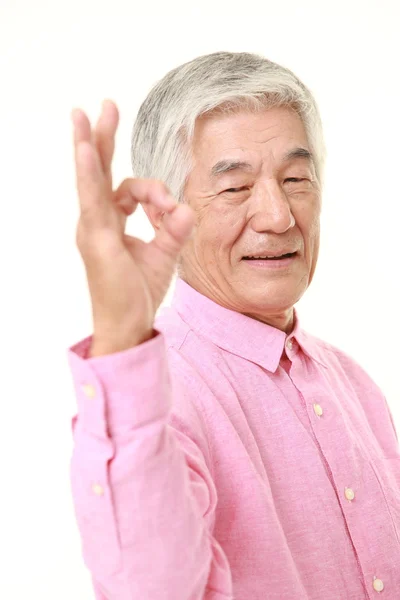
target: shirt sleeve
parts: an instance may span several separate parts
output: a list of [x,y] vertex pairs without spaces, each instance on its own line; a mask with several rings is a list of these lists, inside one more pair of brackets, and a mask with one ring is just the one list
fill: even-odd
[[399,453],[400,455],[400,449],[398,433],[395,424],[392,412],[386,397],[384,397],[384,399],[386,407],[393,429],[394,435],[396,439]]
[[110,355],[87,358],[91,337],[85,339],[69,349],[68,358],[75,388],[78,410],[72,421],[74,445],[71,462],[71,486],[76,518],[81,538],[84,561],[90,571],[97,600],[226,600],[232,598],[232,578],[227,558],[213,534],[217,495],[211,472],[207,436],[202,418],[190,397],[210,393],[205,383],[182,370],[172,383],[166,346],[163,334],[158,332],[155,337],[136,347]]

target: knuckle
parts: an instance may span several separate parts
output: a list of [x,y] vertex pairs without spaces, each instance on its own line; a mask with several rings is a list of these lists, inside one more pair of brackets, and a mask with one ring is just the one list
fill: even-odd
[[88,224],[90,221],[94,212],[93,207],[91,206],[87,206],[83,203],[80,208],[80,228],[84,228],[85,224]]
[[134,178],[125,180],[118,189],[119,194],[121,194],[126,190],[131,195],[139,201],[146,200],[153,200],[158,197],[168,195],[168,189],[162,181],[148,178]]
[[81,220],[79,220],[76,228],[75,237],[75,241],[77,246],[80,250],[84,248],[86,244],[87,240],[87,236],[85,235]]
[[120,184],[117,189],[116,191],[120,191],[125,192],[123,191],[130,192],[135,181],[133,178],[125,178]]
[[88,255],[96,245],[93,239],[93,234],[90,233],[90,229],[86,228],[84,221],[80,219],[77,226],[76,230],[75,239],[76,245],[81,253],[82,254]]
[[163,181],[159,180],[152,180],[153,186],[154,186],[154,190],[157,194],[157,192],[165,194],[167,194],[169,193],[169,189],[165,183]]
[[[169,193],[169,189],[163,181],[157,179],[147,178],[141,178],[136,180],[136,181],[143,193],[151,195],[165,195]],[[133,185],[135,185],[135,180],[132,181]]]

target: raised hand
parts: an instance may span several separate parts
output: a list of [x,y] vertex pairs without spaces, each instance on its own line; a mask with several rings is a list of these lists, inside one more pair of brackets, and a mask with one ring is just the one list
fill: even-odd
[[[74,109],[71,114],[73,123],[77,189],[80,205],[80,213],[76,234],[76,242],[84,263],[91,297],[93,321],[93,341],[90,357],[124,350],[150,339],[154,333],[153,325],[156,312],[168,289],[180,251],[191,234],[195,219],[193,210],[187,204],[178,204],[171,196],[163,183],[155,180],[127,178],[113,191],[111,168],[115,145],[115,135],[119,120],[118,109],[112,101],[105,100],[97,125],[93,130],[86,114],[79,109]],[[135,211],[138,203],[155,205],[165,214],[153,240],[148,243],[125,234],[126,219]]]

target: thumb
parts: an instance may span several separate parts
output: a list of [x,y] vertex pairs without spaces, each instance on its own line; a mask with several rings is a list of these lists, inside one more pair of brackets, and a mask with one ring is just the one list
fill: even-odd
[[185,243],[190,237],[194,229],[195,215],[194,210],[186,204],[177,204],[171,212],[165,213],[160,226],[154,238],[150,244],[156,246],[157,248],[171,257],[176,258]]

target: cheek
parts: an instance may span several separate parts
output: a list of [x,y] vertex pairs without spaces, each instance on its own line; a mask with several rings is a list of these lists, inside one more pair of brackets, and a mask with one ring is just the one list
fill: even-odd
[[305,249],[305,255],[307,262],[310,267],[315,263],[318,257],[319,250],[320,236],[320,225],[319,218],[315,217],[308,224],[307,229],[303,235],[304,239]]
[[207,214],[203,216],[199,223],[199,228],[198,232],[204,244],[206,241],[210,249],[212,249],[214,253],[223,250],[231,248],[240,235],[246,223],[245,212],[238,207],[226,206],[221,206],[209,207]]
[[315,201],[305,205],[296,211],[292,211],[295,217],[296,223],[302,234],[306,250],[310,251],[319,246],[320,226],[320,214],[321,210],[320,203],[317,199]]
[[314,217],[309,224],[308,231],[308,238],[314,242],[318,240],[319,239],[320,227],[320,223],[319,218],[315,217]]

